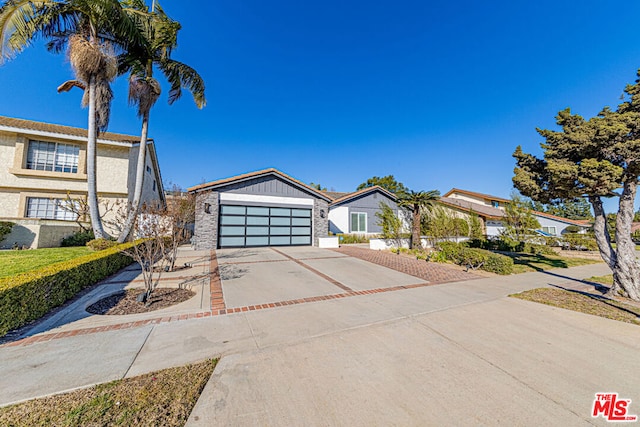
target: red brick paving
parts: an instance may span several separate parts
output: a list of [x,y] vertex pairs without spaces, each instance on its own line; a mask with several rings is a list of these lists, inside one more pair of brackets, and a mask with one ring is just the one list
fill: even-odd
[[358,247],[342,246],[338,249],[333,249],[334,251],[395,270],[400,272],[414,276],[434,284],[475,279],[479,279],[480,276],[448,267],[445,265],[418,260],[384,251],[377,251]]

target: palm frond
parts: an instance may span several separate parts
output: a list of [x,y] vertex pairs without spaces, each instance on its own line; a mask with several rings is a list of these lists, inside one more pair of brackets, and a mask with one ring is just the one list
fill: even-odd
[[182,87],[191,92],[193,98],[198,108],[202,108],[206,105],[205,92],[205,85],[203,80],[196,70],[186,64],[170,59],[164,59],[157,64],[169,82],[171,86],[169,93],[169,104],[171,104],[181,97],[182,91]]

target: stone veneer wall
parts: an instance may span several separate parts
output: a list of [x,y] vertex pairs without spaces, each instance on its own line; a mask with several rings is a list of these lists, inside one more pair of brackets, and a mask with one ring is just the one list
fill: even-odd
[[[219,209],[218,192],[210,191],[205,191],[196,194],[195,220],[194,241],[196,250],[216,249],[218,238],[218,213]],[[205,203],[210,203],[209,213],[205,212]]]
[[[328,202],[324,200],[320,199],[314,199],[314,208],[313,213],[314,217],[313,236],[313,240],[312,244],[317,247],[319,244],[319,237],[328,237],[329,227],[328,213],[329,211],[328,206]],[[321,211],[325,212],[324,213],[324,218],[321,217]]]

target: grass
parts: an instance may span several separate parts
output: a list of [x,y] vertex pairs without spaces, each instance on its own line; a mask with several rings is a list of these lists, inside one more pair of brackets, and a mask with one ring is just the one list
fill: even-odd
[[90,248],[86,247],[65,247],[63,248],[48,248],[29,250],[12,250],[0,251],[0,277],[7,277],[33,270],[52,264],[83,256],[91,252]]
[[73,392],[37,399],[0,409],[0,425],[16,427],[23,426],[159,426],[169,427],[184,425],[215,367],[217,360],[209,360],[202,363],[164,370],[136,377],[116,381]]
[[640,325],[640,307],[627,304],[600,296],[588,294],[581,292],[550,288],[539,288],[517,294],[509,295],[512,297],[544,304],[606,318],[633,324]]
[[566,258],[554,255],[539,255],[524,253],[502,253],[512,258],[514,262],[514,274],[536,271],[542,271],[557,268],[566,268],[601,262],[593,259],[573,258]]
[[599,283],[607,285],[612,285],[613,283],[613,275],[607,275],[603,276],[593,276],[589,278],[583,279],[587,281]]

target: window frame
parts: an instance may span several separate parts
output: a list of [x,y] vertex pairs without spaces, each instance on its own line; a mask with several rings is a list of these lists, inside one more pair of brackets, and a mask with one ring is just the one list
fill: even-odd
[[[353,233],[366,234],[368,229],[367,224],[367,213],[365,212],[359,212],[353,211],[355,212],[350,212],[349,221],[349,227],[350,233]],[[353,227],[353,218],[354,214],[358,216],[357,222],[358,226],[358,230],[354,230]],[[364,218],[364,230],[360,230],[360,224],[361,226],[360,219],[362,215]]]
[[[551,235],[556,236],[557,236],[557,227],[555,226],[543,226],[542,229],[542,231]],[[550,230],[553,229],[553,231]]]
[[[26,196],[25,207],[25,218],[33,219],[54,220],[72,222],[77,222],[79,218],[74,212],[66,210],[60,206],[65,203],[66,199],[36,195],[31,196]],[[32,203],[36,203],[39,205],[43,204],[43,202],[47,204],[44,206],[45,216],[37,215],[37,212],[41,210],[39,206],[35,206],[36,215],[32,216],[30,215],[32,210]],[[52,212],[52,216],[47,216],[50,210]]]
[[[78,174],[80,167],[81,146],[77,144],[55,141],[49,141],[30,139],[27,142],[25,157],[24,168],[31,171],[60,173],[63,174]],[[52,156],[52,163],[48,164],[48,156]],[[47,150],[53,145],[53,151]],[[72,162],[65,162],[68,158]]]

